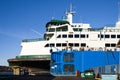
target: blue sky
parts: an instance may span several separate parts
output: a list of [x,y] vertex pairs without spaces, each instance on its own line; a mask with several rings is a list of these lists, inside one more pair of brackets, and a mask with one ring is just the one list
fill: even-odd
[[51,20],[53,16],[56,19],[61,19],[65,14],[66,9],[69,9],[69,6],[71,2],[73,5],[73,10],[76,12],[73,18],[74,22],[90,23],[92,27],[97,28],[103,27],[105,25],[111,25],[115,24],[118,19],[118,2],[120,2],[120,0],[0,0],[0,65],[8,65],[7,60],[7,59],[12,58],[13,58],[19,54],[21,50],[21,46],[20,45],[22,40],[25,39],[37,38],[41,37],[41,36],[37,34],[32,30],[35,30],[42,34],[44,34],[45,30],[45,26],[47,22]]

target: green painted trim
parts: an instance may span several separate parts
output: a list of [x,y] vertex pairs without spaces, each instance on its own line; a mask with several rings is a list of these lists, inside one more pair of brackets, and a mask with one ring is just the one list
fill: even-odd
[[45,40],[41,38],[37,38],[35,39],[25,39],[21,41],[24,42],[34,42],[38,41],[42,41]]
[[51,58],[51,55],[26,55],[22,56],[16,56],[16,58],[24,58],[22,59],[31,58]]
[[54,25],[58,24],[62,25],[63,24],[69,24],[69,22],[64,20],[52,20],[46,24],[46,26],[47,28],[49,24],[56,24]]
[[58,23],[70,23],[68,21],[62,20],[51,20],[51,22]]

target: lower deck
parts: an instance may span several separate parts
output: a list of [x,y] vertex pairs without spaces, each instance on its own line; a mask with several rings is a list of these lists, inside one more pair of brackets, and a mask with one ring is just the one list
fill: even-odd
[[[13,68],[13,73],[14,71],[15,75],[21,75],[25,72],[29,72],[31,74],[37,75],[41,74],[45,74],[49,73],[50,67],[50,59],[43,59],[39,58],[35,59],[37,58],[30,59],[32,58],[28,59],[16,58],[12,59],[10,59],[8,60],[9,64],[9,66]],[[16,73],[17,70],[18,73]]]

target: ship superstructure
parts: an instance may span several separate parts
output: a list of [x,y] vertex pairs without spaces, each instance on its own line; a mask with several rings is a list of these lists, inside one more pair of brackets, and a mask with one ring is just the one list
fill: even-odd
[[50,49],[52,48],[54,50],[61,50],[66,48],[67,46],[67,42],[73,49],[80,50],[78,49],[83,48],[85,49],[89,48],[97,50],[99,49],[106,50],[104,49],[114,50],[116,48],[116,44],[117,44],[120,38],[120,21],[117,22],[115,26],[111,27],[106,26],[102,28],[98,29],[95,29],[90,26],[90,24],[80,23],[73,23],[72,21],[73,13],[71,10],[70,12],[66,12],[66,19],[62,20],[56,20],[54,19],[47,23],[46,26],[46,33],[44,35],[44,39],[29,39],[23,40],[21,46],[22,44],[22,49],[20,54],[19,57],[22,56],[36,55],[38,57],[43,56],[50,55]]
[[[73,15],[74,13],[71,8],[69,12],[66,12],[66,18],[59,20],[53,19],[46,24],[46,31],[44,35],[43,39],[39,38],[35,39],[24,39],[21,44],[22,48],[22,49],[19,55],[15,57],[18,59],[46,59],[50,60],[50,51],[52,48],[52,51],[57,51],[67,49],[68,45],[74,50],[89,50],[87,49],[94,50],[100,50],[104,51],[105,50],[109,50],[113,51],[114,50],[119,50],[116,47],[119,42],[120,36],[120,20],[117,21],[116,25],[111,27],[105,26],[99,29],[95,29],[90,26],[90,24],[86,23],[73,23]],[[50,66],[48,65],[50,64],[46,65],[44,66]],[[40,65],[42,64],[37,64]]]

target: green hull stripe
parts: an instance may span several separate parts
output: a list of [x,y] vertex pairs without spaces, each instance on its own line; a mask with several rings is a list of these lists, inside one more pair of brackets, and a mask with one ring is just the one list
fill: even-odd
[[52,56],[48,55],[25,55],[23,56],[16,56],[16,58],[24,58],[22,59],[31,58],[50,58]]

